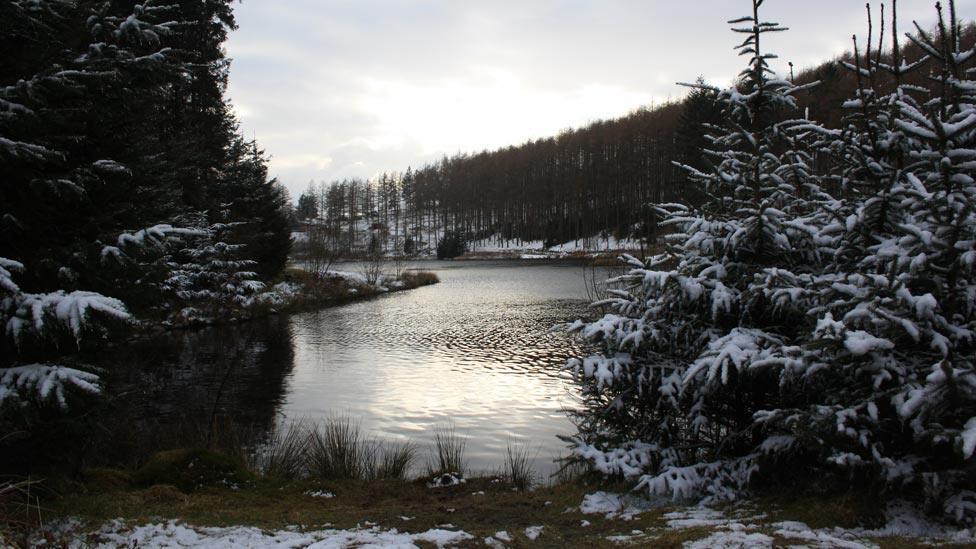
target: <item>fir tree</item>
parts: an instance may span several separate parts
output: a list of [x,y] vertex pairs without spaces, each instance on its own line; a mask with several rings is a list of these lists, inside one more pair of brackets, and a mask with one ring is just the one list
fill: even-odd
[[[740,87],[719,93],[727,115],[708,152],[718,168],[711,174],[690,167],[690,175],[708,190],[708,201],[698,210],[666,205],[675,232],[671,250],[644,263],[630,257],[631,273],[618,279],[625,287],[606,303],[617,310],[594,323],[573,325],[587,338],[600,342],[604,352],[572,363],[592,403],[591,412],[584,415],[575,453],[606,473],[640,478],[639,486],[678,497],[733,498],[750,483],[790,476],[857,478],[883,489],[925,494],[931,506],[964,523],[976,517],[973,458],[976,451],[976,381],[973,362],[976,231],[973,166],[976,114],[968,64],[976,52],[961,49],[956,16],[941,14],[936,38],[920,29],[916,40],[927,56],[910,64],[899,58],[897,38],[891,65],[869,50],[847,66],[859,76],[857,96],[846,103],[852,113],[842,131],[829,131],[807,121],[786,118],[796,87],[769,74],[759,44],[763,35],[780,27],[759,21],[757,0],[752,16],[735,21],[749,37],[740,47],[753,58]],[[928,61],[938,65],[931,91],[901,84],[901,76]],[[893,74],[897,86],[888,94],[877,91],[875,77],[880,70]],[[814,153],[828,160],[827,172],[817,176]]]

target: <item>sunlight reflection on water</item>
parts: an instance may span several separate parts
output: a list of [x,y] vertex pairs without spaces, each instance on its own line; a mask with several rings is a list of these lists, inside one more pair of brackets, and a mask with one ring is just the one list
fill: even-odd
[[467,440],[467,455],[471,469],[489,470],[500,466],[508,442],[527,444],[535,458],[538,472],[553,472],[552,457],[565,453],[565,445],[555,435],[575,432],[563,409],[575,406],[573,384],[559,376],[566,359],[579,351],[576,343],[563,333],[553,332],[550,328],[585,313],[585,292],[580,265],[521,262],[428,262],[414,266],[436,271],[442,283],[345,306],[292,316],[295,366],[289,377],[282,412],[290,419],[346,415],[359,422],[366,431],[380,437],[429,444],[435,427],[452,423]]

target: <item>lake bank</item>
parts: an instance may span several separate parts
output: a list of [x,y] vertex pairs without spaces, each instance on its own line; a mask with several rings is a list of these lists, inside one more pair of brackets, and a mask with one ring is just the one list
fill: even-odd
[[186,308],[160,322],[151,321],[143,323],[143,329],[181,329],[244,322],[276,314],[297,313],[344,304],[385,294],[410,290],[440,282],[435,274],[425,271],[405,271],[393,276],[377,272],[371,277],[358,272],[330,271],[314,273],[301,269],[288,268],[279,277],[279,281],[259,292],[232,303],[215,303],[200,307]]
[[91,545],[128,546],[149,542],[258,547],[320,543],[335,547],[359,544],[482,547],[524,546],[541,547],[614,547],[622,545],[665,547],[744,547],[805,546],[863,548],[871,547],[972,546],[972,531],[939,526],[905,508],[840,492],[816,495],[769,492],[735,504],[691,506],[629,494],[625,486],[584,478],[528,491],[516,491],[501,477],[474,478],[459,486],[432,489],[423,481],[281,481],[261,479],[246,487],[215,486],[184,493],[171,486],[136,487],[116,478],[112,486],[104,477],[77,482],[70,487],[72,495],[48,502],[46,534],[33,530],[34,540],[47,539],[50,545],[87,543]]

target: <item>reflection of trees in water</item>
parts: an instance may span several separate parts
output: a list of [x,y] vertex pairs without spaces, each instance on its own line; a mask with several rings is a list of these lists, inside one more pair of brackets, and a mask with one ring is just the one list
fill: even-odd
[[294,367],[294,352],[289,317],[275,316],[238,325],[214,327],[199,330],[170,332],[146,341],[135,343],[105,359],[115,367],[110,389],[129,412],[132,420],[144,425],[175,425],[181,423],[207,423],[213,412],[219,421],[263,430],[273,423],[277,409],[284,397],[287,377]]

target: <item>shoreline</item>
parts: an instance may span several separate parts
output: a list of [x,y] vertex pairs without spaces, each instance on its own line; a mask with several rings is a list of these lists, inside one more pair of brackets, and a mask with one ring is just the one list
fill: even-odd
[[693,505],[631,492],[628,485],[587,476],[527,490],[516,489],[503,475],[476,476],[454,486],[432,487],[423,480],[276,479],[259,478],[242,485],[213,484],[184,492],[171,484],[138,485],[125,470],[89,470],[79,479],[59,479],[55,490],[63,495],[46,498],[44,522],[21,532],[0,529],[0,540],[28,546],[40,539],[54,545],[83,541],[120,546],[140,545],[149,539],[184,540],[194,545],[231,544],[268,547],[288,540],[300,547],[322,542],[331,546],[353,546],[359,543],[475,547],[533,546],[546,547],[585,546],[589,547],[648,546],[663,547],[782,546],[812,544],[819,546],[865,547],[880,546],[911,547],[934,543],[944,546],[970,546],[973,531],[940,525],[898,503],[871,496],[852,496],[842,490],[816,494],[772,489],[736,503]]
[[[240,324],[278,314],[294,314],[330,308],[373,298],[387,294],[402,292],[440,283],[438,276],[428,271],[407,269],[397,278],[389,278],[373,284],[356,280],[348,273],[334,272],[318,275],[300,268],[291,267],[282,273],[280,282],[270,286],[268,290],[254,295],[251,302],[211,314],[194,308],[186,308],[181,313],[191,309],[204,314],[175,319],[139,319],[133,338],[127,338],[121,343],[128,343],[134,338],[151,337],[165,332],[198,329],[219,326]],[[218,309],[223,304],[208,304]]]

